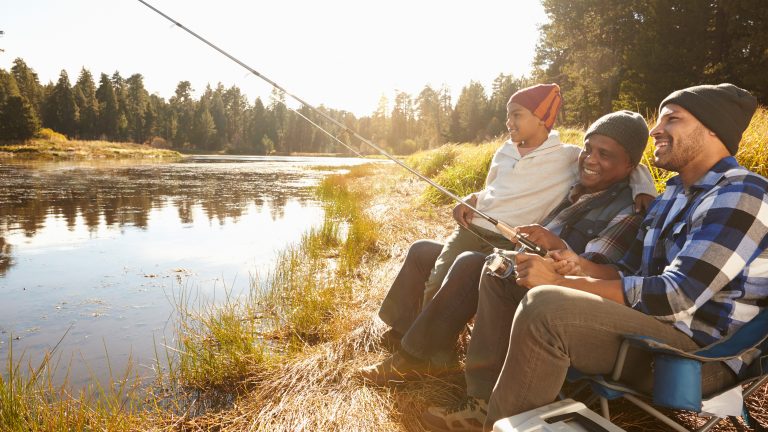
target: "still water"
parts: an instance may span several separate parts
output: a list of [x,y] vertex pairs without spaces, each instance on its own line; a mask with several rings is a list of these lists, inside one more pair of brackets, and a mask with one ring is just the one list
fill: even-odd
[[156,348],[174,344],[173,314],[180,297],[193,298],[195,303],[221,300],[226,292],[241,293],[249,288],[253,274],[268,271],[279,250],[298,240],[305,231],[322,221],[322,209],[311,188],[328,174],[365,161],[356,159],[280,157],[198,157],[176,163],[116,162],[0,163],[0,372],[5,376],[11,347],[15,361],[23,355],[34,364],[58,343],[59,378],[69,370],[69,382],[76,387],[94,380],[104,382],[109,376],[109,365],[117,376],[125,369],[130,357],[140,375],[150,375]]

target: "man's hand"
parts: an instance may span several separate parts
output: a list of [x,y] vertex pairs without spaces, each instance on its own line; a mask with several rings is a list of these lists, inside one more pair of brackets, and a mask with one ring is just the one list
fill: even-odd
[[550,250],[550,256],[554,261],[554,267],[556,272],[561,275],[580,276],[586,276],[580,264],[580,257],[573,251],[569,249],[564,249],[560,250]]
[[567,245],[556,235],[547,229],[537,224],[530,225],[518,226],[517,229],[521,235],[525,235],[527,239],[548,250],[561,249],[566,249]]
[[[453,216],[456,221],[463,227],[468,228],[470,223],[474,216],[474,212],[470,208],[463,204],[457,204],[453,210]],[[471,206],[475,207],[477,203],[477,196],[473,194],[465,201]]]
[[559,285],[563,277],[556,272],[554,266],[554,261],[550,258],[545,258],[534,254],[524,253],[519,253],[515,256],[516,262],[516,268],[517,276],[516,280],[517,284],[525,288],[532,288],[541,285]]
[[646,213],[651,203],[655,198],[650,195],[641,193],[635,197],[634,202],[635,213],[642,214]]

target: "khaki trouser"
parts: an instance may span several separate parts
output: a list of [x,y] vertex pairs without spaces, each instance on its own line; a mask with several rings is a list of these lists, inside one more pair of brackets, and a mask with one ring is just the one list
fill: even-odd
[[[668,324],[623,305],[584,292],[556,286],[541,286],[527,292],[519,303],[511,325],[505,359],[491,395],[485,427],[490,430],[496,420],[548,404],[555,399],[564,381],[568,368],[573,367],[584,373],[609,375],[612,371],[622,339],[622,334],[642,334],[662,340],[668,344],[686,350],[692,350],[698,347],[692,339]],[[503,288],[515,284],[483,275],[481,282],[477,319],[471,342],[469,357],[476,341],[478,332],[486,331],[499,333],[506,330],[498,327],[481,326],[481,322],[490,323],[496,313],[509,313],[509,308],[501,307],[515,301]],[[630,349],[621,380],[649,392],[652,386],[651,359],[648,353]],[[722,363],[704,364],[702,371],[702,388],[705,395],[736,381],[735,374]],[[472,387],[472,372],[468,360],[468,392]]]

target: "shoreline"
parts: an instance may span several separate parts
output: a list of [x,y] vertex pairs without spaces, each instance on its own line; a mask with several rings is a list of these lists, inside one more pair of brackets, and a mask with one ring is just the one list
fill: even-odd
[[36,138],[22,143],[0,145],[0,160],[16,159],[25,160],[68,160],[101,159],[180,159],[185,155],[173,150],[155,148],[144,144],[125,143],[101,141],[86,141]]

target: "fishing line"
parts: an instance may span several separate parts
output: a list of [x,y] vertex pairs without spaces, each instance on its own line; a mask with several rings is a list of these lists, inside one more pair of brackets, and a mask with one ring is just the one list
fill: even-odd
[[381,154],[424,181],[455,201],[466,206],[478,215],[494,225],[504,237],[519,243],[532,252],[545,257],[548,251],[519,234],[517,230],[509,225],[490,216],[464,201],[456,195],[402,162],[371,141],[367,139],[329,115],[291,93],[275,82],[188,28],[143,0],[137,0],[142,4],[226,57],[269,84],[276,89],[300,103],[360,141],[373,148]]
[[299,116],[318,129],[323,132],[331,138],[338,142],[361,158],[365,158],[366,157],[356,150],[351,146],[339,139],[338,137],[322,127],[295,109],[290,107],[286,104],[281,101],[281,102],[285,107]]
[[[364,159],[364,156],[352,147],[339,139],[339,138],[310,119],[297,110],[288,106],[288,105],[281,101],[279,101],[282,105],[308,122],[336,141],[341,144],[360,157]],[[492,247],[496,252],[497,246],[480,234],[471,228],[459,225],[460,228],[469,232],[478,238],[478,239]]]

